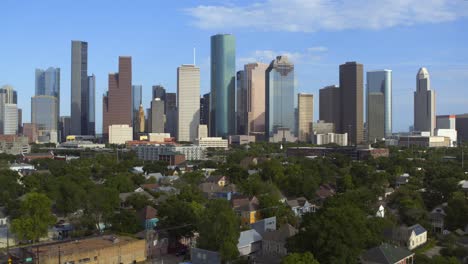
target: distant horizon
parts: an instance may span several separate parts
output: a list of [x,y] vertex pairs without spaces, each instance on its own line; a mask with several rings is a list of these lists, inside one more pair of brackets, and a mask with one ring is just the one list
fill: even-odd
[[[410,1],[403,7],[396,2],[382,3],[378,8],[369,1],[359,1],[359,8],[346,3],[325,5],[322,0],[317,1],[317,6],[309,5],[304,1],[283,2],[277,0],[255,1],[242,1],[226,4],[222,1],[209,0],[203,6],[192,0],[164,4],[147,0],[137,3],[86,0],[71,4],[56,0],[43,2],[27,1],[27,8],[14,1],[7,0],[0,3],[7,26],[0,28],[0,35],[4,41],[0,50],[0,86],[10,85],[18,92],[18,107],[23,110],[23,123],[30,123],[31,99],[35,91],[35,69],[61,68],[60,116],[70,116],[70,93],[71,41],[78,40],[88,42],[88,75],[96,74],[96,133],[102,135],[102,96],[107,90],[108,74],[118,70],[118,56],[132,56],[132,85],[143,85],[143,105],[145,109],[149,107],[152,85],[163,85],[168,92],[176,92],[176,68],[184,64],[193,65],[194,47],[201,76],[200,96],[210,91],[210,36],[224,31],[236,36],[236,67],[239,71],[245,63],[256,62],[270,63],[277,55],[287,55],[295,65],[296,86],[298,93],[314,94],[314,121],[318,120],[319,89],[331,85],[338,84],[338,66],[348,61],[356,61],[364,65],[364,90],[366,82],[365,72],[383,69],[391,70],[393,75],[393,132],[406,132],[413,123],[413,93],[416,89],[416,76],[419,68],[426,67],[430,75],[432,88],[436,93],[436,115],[468,114],[468,36],[465,31],[468,26],[468,1],[453,2],[446,0],[428,3],[426,7],[420,7],[417,1]],[[115,15],[126,11],[128,19],[124,20]],[[279,17],[278,11],[282,9],[290,11]],[[356,16],[351,17],[347,12],[354,12]]]

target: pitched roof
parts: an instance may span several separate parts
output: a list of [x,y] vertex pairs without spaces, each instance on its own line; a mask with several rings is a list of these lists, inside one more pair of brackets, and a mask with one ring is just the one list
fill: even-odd
[[251,230],[248,230],[240,232],[240,236],[238,242],[237,247],[240,248],[247,246],[253,243],[258,242],[262,240],[262,236],[255,230],[253,229],[249,229]]
[[399,247],[384,243],[377,247],[370,249],[362,254],[362,259],[373,263],[386,264],[394,264],[413,255],[413,253],[405,248]]
[[276,230],[276,216],[271,217],[267,218],[255,222],[250,225],[252,229],[256,230],[260,235],[263,235],[265,232],[272,231]]
[[144,184],[140,186],[144,189],[154,190],[160,186],[157,184]]
[[308,202],[306,198],[304,197],[297,197],[299,198],[291,199],[289,199],[285,202],[291,207],[302,207]]
[[206,182],[215,183],[219,182],[223,177],[226,178],[227,181],[227,177],[223,175],[213,175],[209,176],[206,180]]
[[147,206],[140,210],[139,214],[142,219],[147,220],[156,218],[157,214],[157,210],[151,206]]
[[259,202],[255,195],[251,198],[250,198],[246,196],[236,196],[231,199],[231,202],[233,209],[240,211],[255,211],[259,209]]
[[336,192],[334,187],[329,184],[323,184],[319,186],[319,188],[316,192],[316,196],[317,196],[322,199],[324,199],[332,196],[335,195]]
[[291,237],[297,234],[298,230],[289,224],[286,224],[281,227],[277,230],[264,233],[263,236],[263,240],[273,241],[282,242],[286,242],[287,238]]
[[415,224],[415,225],[408,227],[408,231],[414,231],[416,235],[420,235],[428,231],[425,228],[418,224]]

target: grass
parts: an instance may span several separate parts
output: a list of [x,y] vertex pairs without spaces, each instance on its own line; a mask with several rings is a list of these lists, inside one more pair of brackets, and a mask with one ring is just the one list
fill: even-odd
[[436,240],[431,238],[432,239],[428,239],[428,241],[423,245],[415,249],[414,252],[418,254],[422,254],[435,246],[436,246],[437,241]]

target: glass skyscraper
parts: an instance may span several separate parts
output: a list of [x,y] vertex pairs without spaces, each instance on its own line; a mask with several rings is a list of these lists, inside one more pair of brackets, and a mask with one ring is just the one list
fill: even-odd
[[139,124],[139,110],[140,106],[142,103],[142,85],[132,85],[132,118],[134,137],[140,131]]
[[88,109],[87,113],[86,113],[88,117],[87,118],[88,123],[87,128],[87,135],[95,135],[95,83],[96,81],[94,73],[93,75],[89,76],[88,77],[88,86],[87,109]]
[[42,142],[56,142],[58,134],[58,117],[57,113],[58,111],[58,107],[57,98],[53,96],[43,95],[40,95],[32,97],[31,102],[31,117],[32,123],[36,125],[38,132]]
[[210,136],[219,137],[226,137],[231,134],[236,134],[235,123],[236,115],[235,106],[236,87],[235,84],[236,73],[235,64],[235,36],[228,34],[219,34],[211,37],[211,82],[210,105]]
[[373,142],[376,140],[380,140],[386,137],[391,136],[392,132],[392,70],[377,70],[367,72],[367,109],[366,113],[367,119],[367,137],[369,142]]
[[294,81],[294,66],[286,56],[279,56],[274,60],[272,61],[266,72],[266,98],[265,102],[266,116],[266,138],[268,139],[278,132],[278,129],[288,129],[293,135],[297,135],[296,120],[297,99]]

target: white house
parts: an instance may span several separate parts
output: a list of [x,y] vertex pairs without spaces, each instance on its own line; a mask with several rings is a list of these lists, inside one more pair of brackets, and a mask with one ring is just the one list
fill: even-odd
[[384,209],[383,205],[380,205],[377,212],[376,213],[376,217],[384,218],[385,216],[385,207]]
[[407,249],[412,250],[426,243],[427,241],[427,231],[425,228],[418,224],[408,227],[408,232]]
[[261,250],[262,241],[262,237],[256,230],[252,229],[240,232],[240,236],[237,245],[240,257],[241,256],[245,256],[250,255],[257,252]]
[[296,216],[301,216],[307,213],[312,212],[316,212],[316,207],[315,205],[308,202],[306,198],[302,197],[301,197],[294,199],[290,199],[286,201],[287,205],[292,209]]

